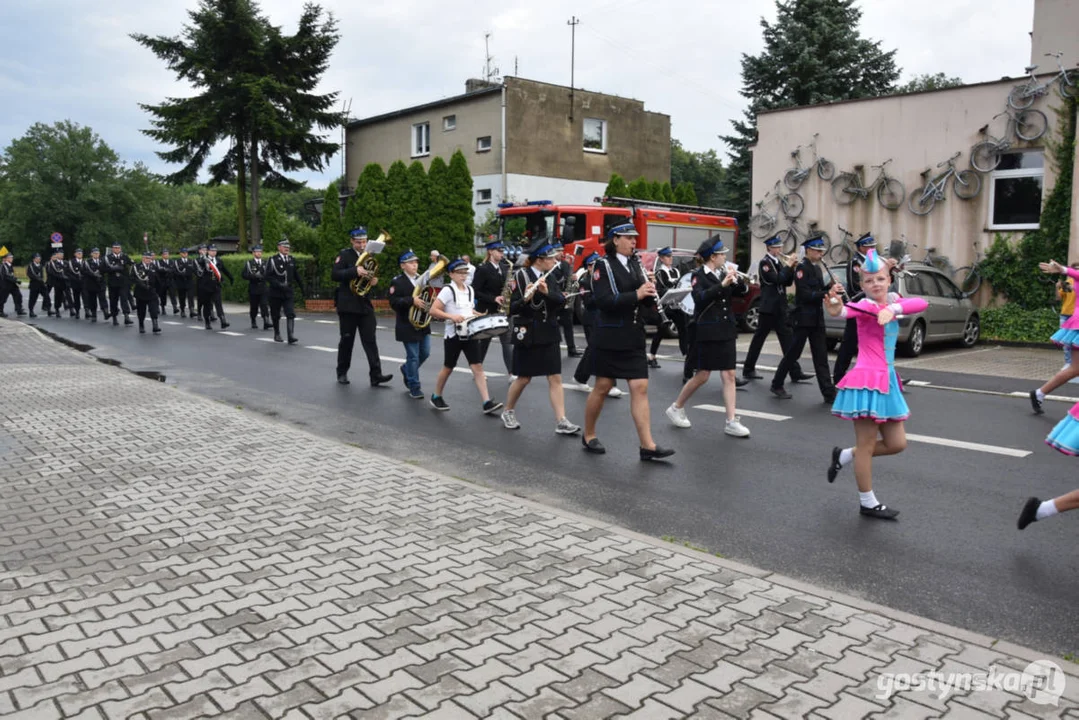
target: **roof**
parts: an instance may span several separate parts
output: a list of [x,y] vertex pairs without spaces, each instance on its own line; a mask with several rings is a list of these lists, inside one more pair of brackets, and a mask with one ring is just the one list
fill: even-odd
[[350,129],[363,126],[414,113],[492,94],[501,92],[503,86],[499,85],[494,87],[485,88],[471,92],[390,112],[349,122],[346,127]]

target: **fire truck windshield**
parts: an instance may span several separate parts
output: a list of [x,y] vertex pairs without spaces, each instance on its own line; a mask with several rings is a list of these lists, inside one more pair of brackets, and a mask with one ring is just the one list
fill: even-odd
[[504,216],[500,218],[500,233],[502,241],[508,244],[521,245],[526,246],[539,237],[554,238],[555,212],[536,212],[525,215],[516,215]]

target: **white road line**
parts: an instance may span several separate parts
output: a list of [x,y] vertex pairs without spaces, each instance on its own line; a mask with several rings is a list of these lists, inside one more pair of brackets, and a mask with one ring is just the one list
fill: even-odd
[[327,324],[334,325],[338,324],[337,322],[329,320],[316,320],[313,322],[320,324]]
[[237,337],[243,337],[244,333],[235,332],[231,331],[219,331],[219,334],[228,336]]
[[[385,362],[392,362],[401,364],[405,364],[405,359],[396,357],[380,355],[380,359]],[[504,377],[506,374],[485,370],[485,374],[488,378],[497,377]],[[453,369],[454,372],[471,374],[471,369],[466,367],[457,367]]]
[[337,348],[332,348],[321,346],[303,346],[309,349],[325,352],[335,353],[337,352]]
[[[781,415],[758,411],[739,409],[735,411],[740,416],[750,417],[779,422],[792,419],[792,416]],[[725,406],[714,405],[710,404],[703,404],[691,406],[695,409],[703,410],[712,412],[725,413]]]
[[922,387],[931,385],[931,381],[917,380],[908,380],[903,382],[905,385],[915,387]]
[[204,326],[200,325],[197,326],[187,325],[188,328],[198,330],[205,330]]
[[186,323],[183,323],[175,321],[162,321],[164,325],[165,324],[176,326],[184,325]]
[[256,338],[256,340],[265,342],[269,342],[271,343],[275,341],[271,338],[258,337],[260,338]]
[[1013,457],[1021,458],[1031,455],[1033,451],[1016,449],[1002,446],[983,444],[908,433],[905,437],[909,440],[931,444],[970,450]]
[[967,357],[973,354],[992,351],[999,349],[998,345],[976,350],[963,350],[952,353],[938,354],[910,360],[901,360],[894,363],[896,367],[913,367],[920,363],[924,362],[957,357]]

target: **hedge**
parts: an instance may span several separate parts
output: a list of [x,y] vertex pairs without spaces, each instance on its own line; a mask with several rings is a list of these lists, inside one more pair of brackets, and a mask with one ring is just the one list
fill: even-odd
[[[219,259],[232,275],[234,280],[231,285],[225,277],[222,283],[222,301],[248,303],[248,281],[242,277],[243,268],[247,260],[252,259],[252,254],[233,254],[219,255]],[[311,255],[292,252],[291,256],[296,259],[298,272],[305,288],[310,288],[314,264],[314,259]],[[263,259],[268,260],[272,255],[264,254]],[[296,294],[297,299],[301,298],[298,288]]]
[[998,307],[980,309],[981,329],[982,340],[996,340],[1020,342],[1048,343],[1050,337],[1059,327],[1059,313],[1053,308],[1042,308],[1034,310],[1025,310],[1017,304],[1009,304]]

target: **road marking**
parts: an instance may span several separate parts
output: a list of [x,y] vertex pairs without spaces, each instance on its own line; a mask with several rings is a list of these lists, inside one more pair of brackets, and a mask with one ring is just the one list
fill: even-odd
[[316,320],[313,322],[320,324],[327,324],[334,325],[338,324],[337,322],[328,320]]
[[204,326],[200,325],[197,326],[187,325],[188,328],[197,330],[201,330],[205,329]]
[[260,338],[256,338],[256,340],[266,342],[274,342],[273,338],[269,338],[259,337]]
[[[736,413],[743,416],[779,422],[792,419],[792,416],[780,415],[766,412],[738,409]],[[722,413],[726,412],[725,406],[714,405],[710,404],[693,405],[692,408],[702,410],[713,412]]]
[[175,321],[162,321],[164,325],[165,324],[176,326],[184,325],[186,323],[183,323]]
[[999,346],[995,346],[976,350],[963,350],[952,353],[940,354],[934,354],[930,356],[908,360],[902,360],[894,363],[896,367],[912,367],[922,362],[931,361],[956,357],[968,357],[969,355],[997,350]]
[[917,380],[909,380],[904,382],[905,385],[915,387],[922,387],[931,385],[931,381]]
[[219,331],[219,334],[228,336],[237,337],[243,337],[244,333],[235,332],[231,331]]
[[907,439],[919,442],[957,448],[1021,458],[1031,455],[1033,451],[1016,449],[1002,446],[983,444],[915,434],[907,433]]
[[[381,361],[403,364],[407,361],[403,358],[388,356],[380,356]],[[452,369],[454,372],[471,374],[471,369],[466,367],[456,367]],[[490,371],[485,371],[485,375],[488,377],[502,377],[506,374]]]
[[335,353],[337,352],[337,348],[332,348],[321,346],[303,346],[309,349],[325,352]]

